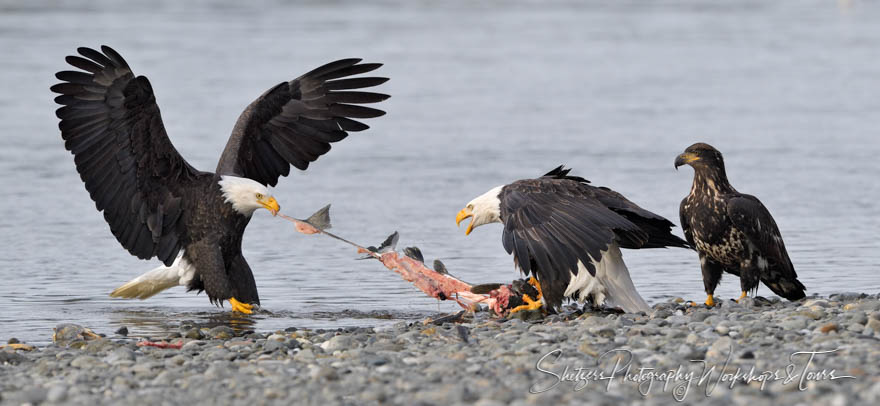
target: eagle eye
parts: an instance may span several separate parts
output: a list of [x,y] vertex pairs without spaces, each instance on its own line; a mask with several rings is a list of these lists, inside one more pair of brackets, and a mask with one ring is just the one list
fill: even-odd
[[260,193],[256,193],[256,199],[261,200],[259,199],[263,199],[264,195]]

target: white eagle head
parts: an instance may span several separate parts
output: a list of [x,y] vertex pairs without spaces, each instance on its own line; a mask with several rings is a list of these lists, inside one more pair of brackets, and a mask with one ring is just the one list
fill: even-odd
[[488,223],[501,222],[500,209],[500,202],[499,195],[503,186],[498,186],[481,195],[472,200],[457,214],[456,223],[458,226],[464,219],[473,218],[465,231],[468,236],[474,228]]
[[226,202],[231,204],[234,210],[243,215],[247,216],[251,216],[255,210],[262,208],[269,210],[273,215],[277,215],[280,207],[276,200],[271,194],[267,187],[251,179],[227,175],[220,178],[219,184]]

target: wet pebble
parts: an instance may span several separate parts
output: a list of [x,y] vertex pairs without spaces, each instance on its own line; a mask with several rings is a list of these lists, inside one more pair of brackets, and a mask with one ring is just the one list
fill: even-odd
[[207,336],[215,339],[219,339],[223,340],[232,338],[234,335],[234,330],[227,326],[217,326],[212,328],[208,331]]

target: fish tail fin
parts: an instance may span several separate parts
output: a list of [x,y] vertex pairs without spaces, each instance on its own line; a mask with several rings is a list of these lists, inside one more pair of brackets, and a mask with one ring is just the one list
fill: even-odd
[[331,205],[328,204],[310,216],[305,222],[320,230],[326,230],[331,228],[331,222],[330,218],[329,211]]

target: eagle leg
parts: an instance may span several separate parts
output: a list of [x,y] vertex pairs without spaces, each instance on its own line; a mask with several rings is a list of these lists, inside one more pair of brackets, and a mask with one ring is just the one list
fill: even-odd
[[742,291],[741,295],[737,300],[736,298],[735,302],[739,303],[741,300],[747,296],[747,291]]
[[232,311],[241,313],[245,314],[249,314],[253,313],[253,309],[254,305],[246,303],[240,302],[233,297],[228,299],[232,308]]

